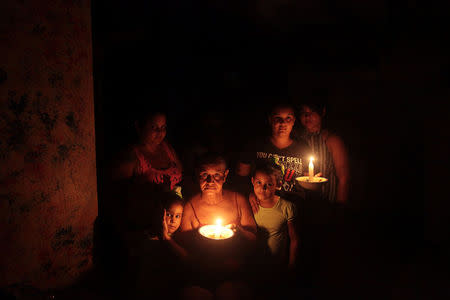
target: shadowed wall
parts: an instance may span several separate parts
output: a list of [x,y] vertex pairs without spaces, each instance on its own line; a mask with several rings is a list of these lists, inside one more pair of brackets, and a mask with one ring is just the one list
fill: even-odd
[[97,202],[92,65],[90,1],[20,1],[6,0],[0,6],[0,87],[0,286],[15,284],[31,285],[40,288],[54,288],[64,286],[71,283],[92,265],[92,255],[93,223],[97,215]]

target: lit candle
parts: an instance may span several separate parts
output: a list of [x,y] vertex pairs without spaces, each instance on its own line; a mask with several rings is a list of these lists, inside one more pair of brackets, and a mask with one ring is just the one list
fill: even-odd
[[314,166],[313,161],[314,159],[311,155],[309,165],[309,181],[311,182],[313,181],[314,173]]
[[214,232],[214,238],[221,238],[223,230],[222,224],[222,220],[219,218],[217,218],[215,224],[216,222],[216,224]]
[[231,229],[224,226],[222,226],[222,221],[219,217],[215,222],[215,225],[206,225],[202,226],[199,230],[200,234],[208,238],[217,240],[226,239],[232,237],[234,233]]

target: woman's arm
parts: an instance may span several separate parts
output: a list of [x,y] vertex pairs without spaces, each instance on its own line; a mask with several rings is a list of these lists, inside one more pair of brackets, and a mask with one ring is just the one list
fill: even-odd
[[193,215],[193,211],[191,206],[189,202],[187,202],[184,206],[183,214],[181,223],[180,228],[180,230],[181,232],[193,230],[192,221]]
[[131,178],[137,165],[137,158],[134,152],[130,149],[120,154],[120,156],[113,161],[110,168],[110,174],[112,181],[119,181],[125,179]]
[[249,203],[241,194],[237,194],[237,200],[241,213],[241,217],[240,224],[237,224],[237,225],[244,237],[248,240],[253,242],[256,241],[256,233],[257,229],[255,220]]
[[165,238],[162,239],[167,242],[175,254],[183,260],[187,260],[188,258],[188,254],[186,250],[178,244],[175,240],[170,237],[170,238],[167,239]]
[[299,237],[297,232],[296,227],[293,221],[288,221],[287,224],[288,228],[288,232],[290,240],[289,251],[289,260],[288,267],[289,269],[293,269],[296,265],[297,261],[299,242]]
[[338,180],[337,193],[337,197],[336,201],[339,203],[344,204],[348,201],[349,187],[349,176],[350,178],[348,153],[344,143],[340,137],[333,135],[327,139],[327,145],[330,152],[333,158],[336,175]]

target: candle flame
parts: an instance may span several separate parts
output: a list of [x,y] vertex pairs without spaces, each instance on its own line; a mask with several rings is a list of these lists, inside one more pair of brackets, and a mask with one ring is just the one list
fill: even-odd
[[314,159],[314,157],[312,155],[310,158],[311,163]]
[[222,221],[219,217],[217,220],[216,218],[216,225],[221,226],[222,225]]

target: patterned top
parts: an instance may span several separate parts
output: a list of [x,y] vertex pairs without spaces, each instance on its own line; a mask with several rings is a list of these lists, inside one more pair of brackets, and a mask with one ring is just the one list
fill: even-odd
[[263,163],[274,162],[280,166],[283,174],[282,181],[282,191],[287,192],[296,192],[295,178],[303,175],[306,160],[311,154],[311,149],[304,140],[294,140],[290,146],[281,149],[276,147],[267,136],[266,138],[249,142],[241,154],[240,161],[243,163],[252,165],[252,169],[253,171],[257,163]]
[[326,199],[332,203],[336,203],[337,185],[337,179],[335,170],[334,165],[334,161],[332,156],[327,146],[327,140],[330,134],[324,134],[324,131],[320,131],[315,133],[304,132],[301,136],[308,144],[311,148],[314,156],[314,167],[315,173],[322,172],[322,176],[328,179],[328,183],[323,185],[321,193],[323,198]]
[[135,175],[139,176],[143,176],[150,182],[157,184],[162,184],[167,183],[173,191],[175,187],[182,179],[182,171],[181,166],[174,150],[165,142],[162,143],[162,148],[167,154],[170,160],[168,168],[164,169],[157,169],[153,167],[148,159],[135,146],[134,151],[138,159],[138,165],[135,171]]

